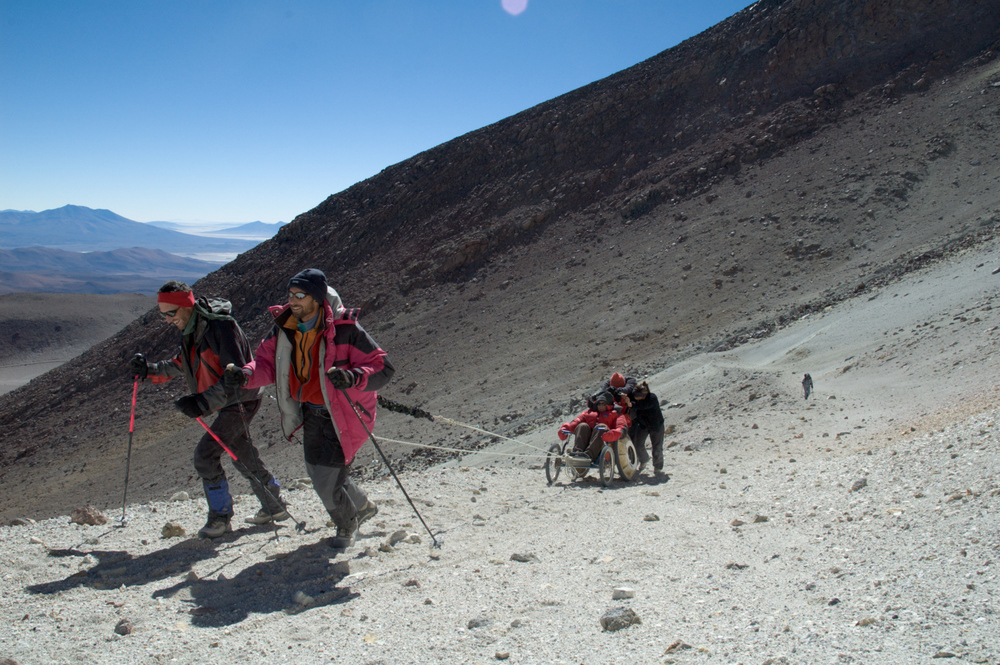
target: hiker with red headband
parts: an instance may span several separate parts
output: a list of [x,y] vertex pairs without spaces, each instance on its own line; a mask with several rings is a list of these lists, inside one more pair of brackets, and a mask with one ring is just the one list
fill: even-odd
[[[262,506],[256,515],[246,520],[256,525],[288,519],[289,515],[281,501],[279,484],[264,465],[248,434],[249,423],[262,405],[258,389],[229,388],[222,379],[225,367],[231,363],[241,366],[253,359],[250,343],[236,320],[230,314],[232,305],[227,300],[202,297],[197,299],[189,286],[181,282],[169,281],[161,287],[157,295],[158,310],[167,322],[181,332],[181,350],[173,359],[149,363],[142,354],[135,354],[129,363],[132,375],[144,380],[148,376],[154,384],[183,376],[189,393],[175,401],[175,407],[191,419],[218,413],[210,428],[233,452],[242,464],[238,468],[248,479]],[[215,538],[231,530],[230,524],[234,511],[226,473],[220,461],[225,449],[206,431],[194,449],[194,466],[202,481],[209,509],[207,522],[198,535],[205,538]]]

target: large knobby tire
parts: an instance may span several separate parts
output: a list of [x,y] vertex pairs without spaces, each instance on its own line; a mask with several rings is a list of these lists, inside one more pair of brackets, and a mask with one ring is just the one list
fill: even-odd
[[634,444],[626,434],[616,442],[618,471],[621,478],[630,481],[637,475],[639,463],[638,458],[638,454]]
[[545,465],[545,472],[547,481],[549,485],[555,483],[559,475],[563,463],[562,456],[562,449],[564,448],[557,443],[553,443],[546,456]]
[[612,447],[606,444],[603,447],[598,458],[600,478],[603,486],[607,488],[613,480],[616,464],[615,456]]

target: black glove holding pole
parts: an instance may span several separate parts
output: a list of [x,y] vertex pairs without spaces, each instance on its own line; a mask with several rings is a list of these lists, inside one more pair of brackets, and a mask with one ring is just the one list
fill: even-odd
[[142,354],[137,353],[130,359],[130,369],[134,377],[137,377],[140,381],[144,381],[147,377],[148,373],[148,366],[147,362]]
[[223,380],[227,388],[239,388],[244,386],[248,383],[249,377],[247,373],[242,367],[238,367],[231,363],[224,369]]
[[343,390],[353,387],[357,382],[357,375],[352,371],[336,368],[332,368],[326,372],[328,377],[335,388]]

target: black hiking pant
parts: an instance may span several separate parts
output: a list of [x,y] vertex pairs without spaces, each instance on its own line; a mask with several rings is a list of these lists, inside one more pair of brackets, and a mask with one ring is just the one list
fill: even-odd
[[[257,450],[252,444],[247,434],[249,424],[260,408],[262,400],[258,399],[243,403],[246,421],[241,413],[239,403],[224,407],[217,412],[216,418],[210,426],[212,430],[236,456],[239,461],[233,465],[250,482],[252,490],[264,508],[271,512],[278,512],[283,508],[275,501],[280,490],[272,475],[264,465]],[[229,456],[209,432],[205,432],[196,446],[194,453],[194,467],[206,488],[218,486],[226,480],[226,474],[221,462],[222,455]],[[264,490],[264,486],[269,486],[273,498]]]
[[633,443],[636,449],[639,461],[642,465],[648,463],[650,459],[649,453],[647,452],[645,443],[648,435],[652,450],[652,457],[654,470],[658,471],[662,470],[664,462],[663,455],[663,445],[665,430],[664,424],[661,423],[658,427],[648,429],[642,426],[636,425],[632,427],[630,432]]

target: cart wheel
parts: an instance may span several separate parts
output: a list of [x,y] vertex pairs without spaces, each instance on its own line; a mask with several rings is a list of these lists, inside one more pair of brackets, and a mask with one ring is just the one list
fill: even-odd
[[639,464],[637,451],[633,443],[626,435],[617,441],[617,456],[618,472],[620,477],[626,480],[632,480],[637,474]]
[[562,465],[562,446],[557,443],[553,443],[546,456],[545,465],[545,471],[548,484],[551,485],[558,479]]
[[608,487],[613,480],[615,468],[615,462],[613,450],[610,446],[606,445],[602,449],[599,458],[599,468],[600,478],[603,486]]

